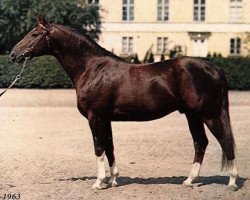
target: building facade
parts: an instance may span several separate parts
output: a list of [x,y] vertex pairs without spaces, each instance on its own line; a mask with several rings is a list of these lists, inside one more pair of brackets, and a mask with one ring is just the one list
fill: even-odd
[[103,18],[103,28],[99,43],[102,46],[120,56],[125,56],[137,53],[141,60],[149,49],[151,49],[157,61],[163,53],[167,57],[173,52],[183,55],[205,57],[210,54],[211,55],[217,54],[225,57],[232,56],[244,56],[248,55],[246,38],[250,31],[250,0],[98,0],[100,6],[101,14]]

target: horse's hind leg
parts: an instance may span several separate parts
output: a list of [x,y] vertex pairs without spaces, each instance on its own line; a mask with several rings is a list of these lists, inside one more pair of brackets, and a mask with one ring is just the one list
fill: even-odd
[[197,180],[198,177],[200,172],[200,168],[203,160],[206,148],[208,144],[208,140],[206,136],[204,128],[204,124],[202,120],[199,116],[190,114],[186,114],[186,115],[188,122],[190,131],[192,135],[193,141],[194,142],[195,154],[193,164],[190,173],[188,177],[183,183],[185,185],[190,185]]
[[222,111],[221,116],[214,118],[208,118],[204,119],[204,121],[209,129],[221,145],[223,153],[222,162],[222,169],[224,168],[229,169],[230,175],[230,179],[228,185],[232,190],[236,190],[237,189],[236,180],[238,173],[236,168],[235,159],[235,154],[234,149],[235,147],[234,140],[231,128],[228,110],[224,108]]

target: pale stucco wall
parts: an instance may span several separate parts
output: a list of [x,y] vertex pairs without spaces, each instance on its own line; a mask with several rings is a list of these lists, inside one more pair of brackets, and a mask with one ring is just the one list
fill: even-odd
[[[168,37],[170,43],[168,47],[175,45],[182,45],[186,50],[186,55],[193,56],[193,49],[192,42],[187,32],[210,32],[211,34],[208,40],[207,52],[221,54],[224,56],[229,56],[230,38],[235,37],[244,37],[244,32],[250,32],[250,0],[243,0],[242,21],[241,23],[230,23],[230,0],[206,0],[206,20],[203,22],[193,22],[193,0],[169,0],[169,21],[165,22],[157,22],[157,0],[135,0],[135,8],[134,21],[128,22],[122,21],[122,0],[100,0],[100,5],[104,11],[101,12],[103,19],[103,31],[99,41],[100,45],[109,50],[113,50],[117,55],[121,55],[122,41],[122,37],[133,37],[133,52],[138,54],[140,59],[143,59],[146,52],[153,43],[153,52],[156,53],[156,45],[157,37]],[[243,55],[245,55],[243,50],[242,48]]]
[[[206,0],[206,18],[205,23],[230,23],[230,0]],[[193,23],[193,0],[169,0],[169,9],[170,17],[168,23],[185,23],[183,22]],[[135,0],[135,5],[134,3],[135,9],[135,17],[134,22],[157,22],[157,0]],[[100,4],[104,11],[102,14],[105,23],[112,22],[122,22],[122,0],[100,0]],[[243,14],[242,12],[243,18],[242,23],[250,23],[250,0],[243,0]]]
[[[137,32],[110,32],[105,34],[105,36],[100,38],[100,44],[107,49],[114,52],[115,54],[120,55],[122,54],[122,37],[134,37],[133,46],[133,52],[138,53],[139,59],[143,59],[147,51],[153,43],[153,52],[156,53],[156,47],[157,37],[168,37],[169,45],[168,45],[171,50],[174,45],[178,45],[182,46],[183,53],[188,56],[193,56],[193,50],[192,43],[188,34],[186,33],[164,33],[166,32],[159,33],[149,32],[145,33]],[[229,55],[230,42],[230,38],[237,37],[241,37],[242,34],[232,33],[213,33],[208,39],[208,48],[207,53],[214,54],[220,54],[225,57]],[[156,55],[156,58],[159,59],[159,56]]]

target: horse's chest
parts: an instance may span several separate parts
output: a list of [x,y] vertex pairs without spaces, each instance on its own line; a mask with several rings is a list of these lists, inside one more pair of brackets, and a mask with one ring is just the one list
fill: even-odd
[[107,98],[105,98],[105,94],[104,96],[101,91],[97,92],[95,92],[95,90],[90,91],[90,90],[83,93],[78,94],[77,97],[77,105],[80,112],[82,114],[86,117],[87,117],[89,111],[94,112],[99,114],[103,114],[107,109]]

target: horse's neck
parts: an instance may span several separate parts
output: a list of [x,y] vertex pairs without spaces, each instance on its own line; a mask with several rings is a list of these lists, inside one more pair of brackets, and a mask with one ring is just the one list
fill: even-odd
[[63,54],[60,52],[56,51],[56,52],[52,54],[59,62],[72,81],[75,85],[75,83],[77,80],[77,78],[81,72],[82,71],[84,71],[83,66],[82,69],[80,64],[77,58],[75,58],[72,56],[68,54]]
[[54,45],[52,49],[52,53],[51,54],[57,59],[73,82],[75,84],[80,76],[87,68],[89,60],[99,57],[103,56],[104,53],[99,51],[93,46],[91,46],[91,43],[86,42],[77,38],[73,38],[66,34],[62,32],[60,33],[62,34],[53,39],[52,44],[54,41]]

